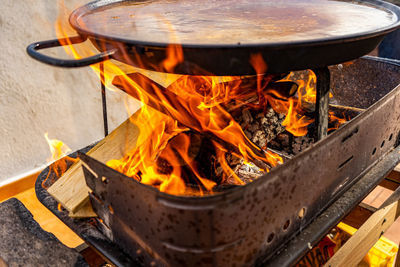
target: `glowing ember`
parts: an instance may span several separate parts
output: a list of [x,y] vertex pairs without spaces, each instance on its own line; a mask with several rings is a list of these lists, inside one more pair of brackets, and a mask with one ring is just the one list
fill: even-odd
[[342,125],[346,123],[346,122],[350,120],[350,118],[347,119],[344,113],[343,115],[342,113],[343,117],[344,118],[337,117],[334,112],[330,111],[329,114],[329,123],[334,125],[332,126],[334,127],[329,128],[328,131],[336,130],[337,129]]

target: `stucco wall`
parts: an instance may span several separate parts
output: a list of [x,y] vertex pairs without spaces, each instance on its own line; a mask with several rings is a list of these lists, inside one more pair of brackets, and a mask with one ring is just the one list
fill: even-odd
[[[57,17],[58,9],[57,1],[53,0],[2,0],[0,16],[0,165],[0,183],[24,172],[43,165],[50,156],[49,148],[43,134],[48,131],[49,137],[62,140],[73,150],[83,147],[103,137],[103,129],[101,99],[99,79],[89,67],[76,69],[65,69],[48,66],[32,59],[25,52],[26,46],[35,41],[51,39],[55,38],[54,23]],[[123,93],[107,91],[107,95],[109,114],[109,123],[111,130],[128,117],[122,99],[126,97]],[[71,9],[89,1],[68,0],[65,4]],[[61,48],[51,54],[66,58],[67,56]],[[138,107],[138,103],[130,102],[134,107]]]

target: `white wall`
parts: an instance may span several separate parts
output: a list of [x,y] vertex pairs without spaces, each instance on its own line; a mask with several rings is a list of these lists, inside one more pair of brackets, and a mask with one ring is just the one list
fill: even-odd
[[[57,0],[2,0],[0,7],[0,183],[24,172],[43,165],[50,156],[49,148],[43,134],[48,131],[50,138],[60,139],[73,150],[81,148],[103,137],[103,130],[101,98],[99,79],[89,67],[76,69],[65,69],[48,66],[32,59],[25,52],[26,46],[32,42],[56,38],[54,24],[57,17],[58,9]],[[110,129],[114,128],[128,117],[123,103],[124,93],[107,91],[108,96],[109,120]],[[71,9],[90,1],[67,0],[66,5]],[[69,57],[60,49],[54,54],[65,58]],[[132,105],[138,106],[136,102]]]

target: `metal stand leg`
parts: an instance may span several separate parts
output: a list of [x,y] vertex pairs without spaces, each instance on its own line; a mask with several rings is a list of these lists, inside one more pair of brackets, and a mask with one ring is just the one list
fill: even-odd
[[320,140],[324,138],[327,134],[329,115],[328,111],[329,109],[329,101],[330,79],[330,73],[328,67],[322,67],[324,68],[319,68],[312,70],[315,74],[317,79],[316,92],[316,118],[315,122],[317,131],[316,132],[316,140]]
[[104,130],[104,135],[107,136],[108,134],[108,127],[107,112],[106,95],[106,91],[104,83],[105,83],[104,72],[104,64],[102,61],[100,64],[100,77],[101,85],[102,103],[103,116]]

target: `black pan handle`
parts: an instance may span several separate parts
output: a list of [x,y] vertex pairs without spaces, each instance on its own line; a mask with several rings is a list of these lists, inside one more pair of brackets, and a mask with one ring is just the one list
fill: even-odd
[[37,51],[38,50],[60,46],[63,46],[63,44],[68,43],[75,44],[84,42],[88,38],[84,38],[80,36],[77,36],[66,39],[57,40],[59,39],[37,42],[30,44],[27,48],[27,53],[33,58],[44,63],[54,66],[70,68],[81,67],[88,66],[93,64],[102,62],[110,58],[117,50],[117,49],[108,50],[96,55],[89,57],[81,59],[75,60],[70,60],[60,59],[52,57],[42,54]]

